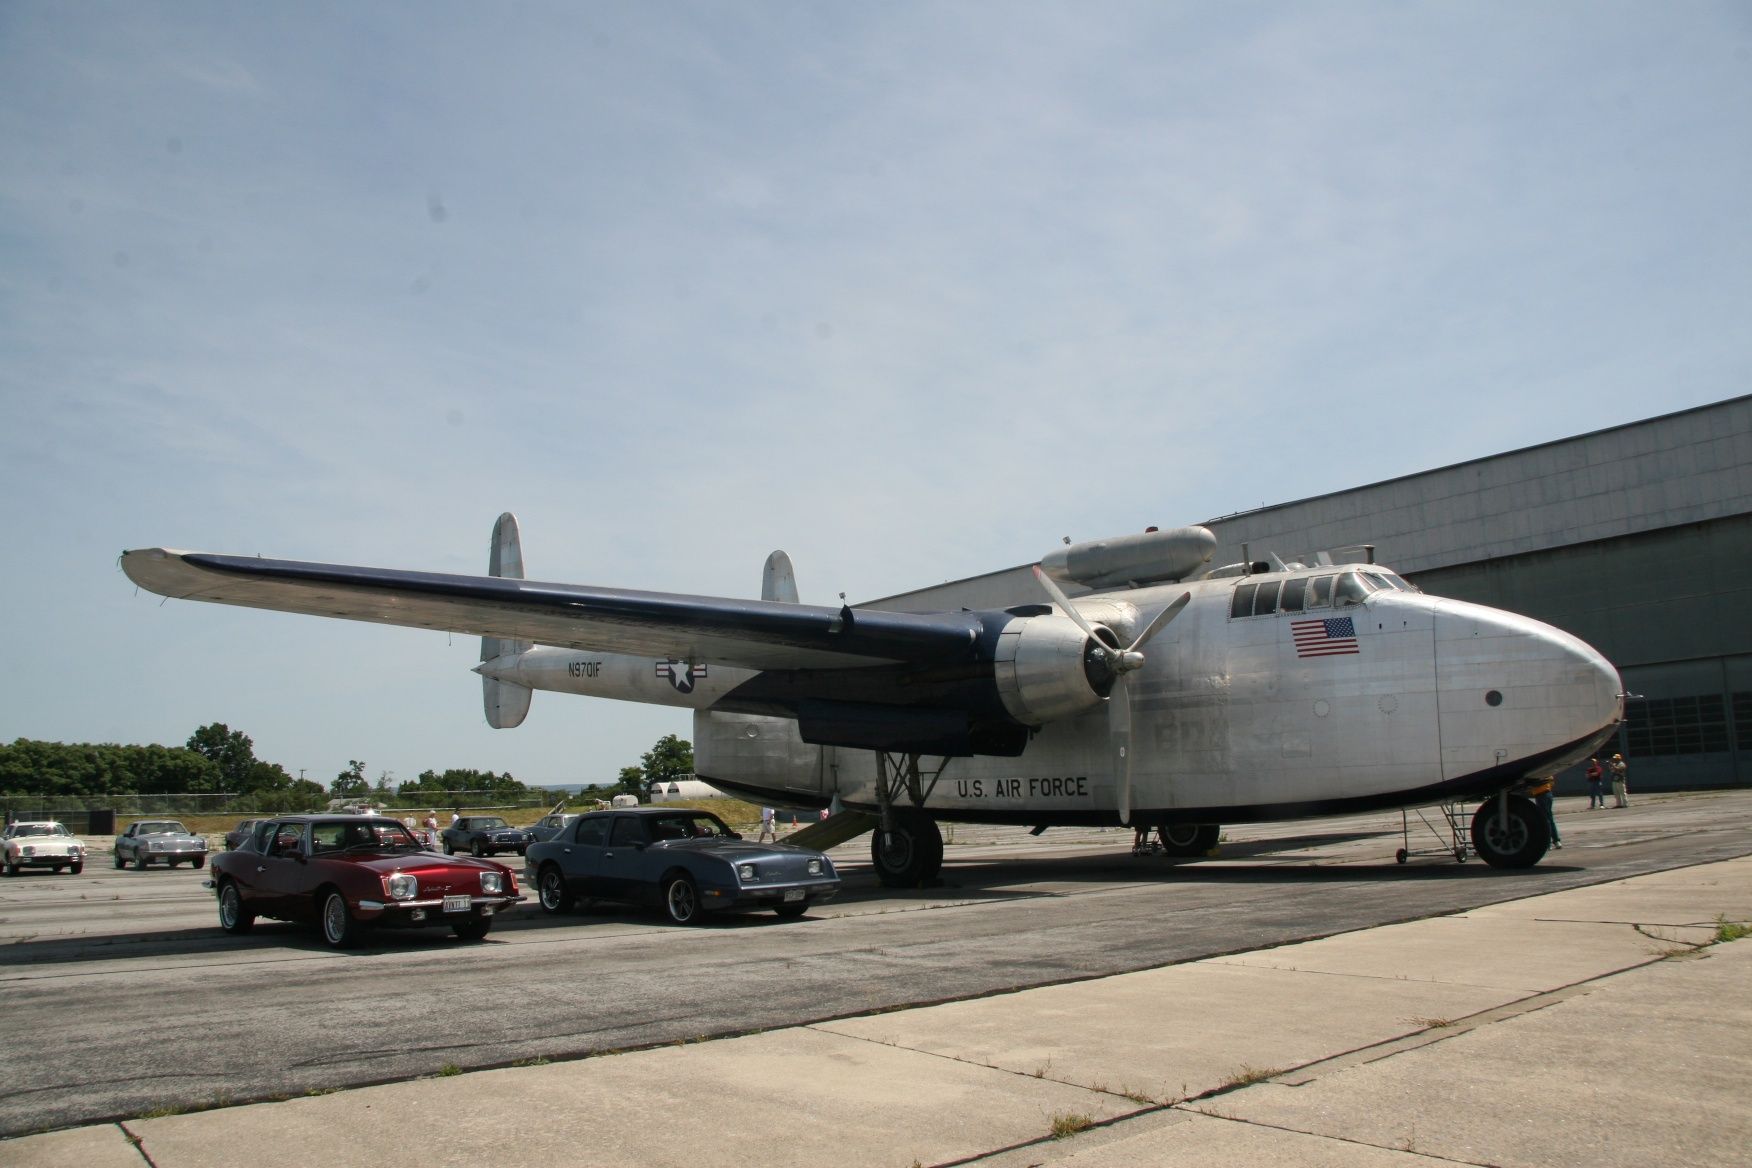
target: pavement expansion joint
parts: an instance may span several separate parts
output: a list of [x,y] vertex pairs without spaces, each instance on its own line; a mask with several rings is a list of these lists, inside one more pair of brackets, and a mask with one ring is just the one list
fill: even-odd
[[1216,1110],[1188,1107],[1180,1110],[1212,1120],[1236,1124],[1265,1131],[1278,1132],[1354,1147],[1409,1154],[1434,1163],[1464,1165],[1470,1168],[1498,1168],[1492,1162],[1457,1159],[1417,1148],[1415,1135],[1398,1144],[1385,1144],[1323,1132],[1306,1130],[1290,1126],[1239,1117]]

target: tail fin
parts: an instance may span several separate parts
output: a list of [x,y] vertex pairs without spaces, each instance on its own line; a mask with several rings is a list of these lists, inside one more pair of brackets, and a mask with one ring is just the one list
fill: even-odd
[[790,559],[784,551],[776,550],[767,557],[763,572],[761,600],[791,603],[799,603],[799,597],[793,567]]
[[[489,725],[495,728],[512,728],[521,724],[529,709],[532,692],[527,686],[483,676],[483,695],[485,715]],[[494,526],[490,548],[488,572],[490,576],[517,579],[525,578],[518,525],[514,515],[507,511],[499,517]],[[480,659],[484,662],[507,656],[515,657],[532,648],[532,642],[483,636]]]

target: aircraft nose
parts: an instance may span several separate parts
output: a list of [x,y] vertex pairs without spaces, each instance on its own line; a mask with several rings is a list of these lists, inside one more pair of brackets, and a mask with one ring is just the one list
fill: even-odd
[[1623,686],[1616,669],[1596,649],[1571,634],[1528,617],[1463,602],[1442,601],[1435,616],[1435,640],[1444,778],[1453,779],[1506,767],[1502,774],[1550,773],[1583,758],[1609,737],[1622,719]]

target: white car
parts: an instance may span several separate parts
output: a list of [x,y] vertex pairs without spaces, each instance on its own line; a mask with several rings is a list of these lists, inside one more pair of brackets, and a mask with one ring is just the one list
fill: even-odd
[[22,867],[49,867],[58,872],[65,868],[73,874],[81,874],[86,853],[85,845],[62,824],[55,821],[28,821],[9,824],[3,833],[5,876],[17,876]]

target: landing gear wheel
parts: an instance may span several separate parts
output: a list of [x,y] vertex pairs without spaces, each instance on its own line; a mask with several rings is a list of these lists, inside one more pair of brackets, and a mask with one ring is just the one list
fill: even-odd
[[467,942],[476,942],[484,939],[490,931],[492,922],[490,918],[473,918],[454,922],[452,926],[453,931],[458,938]]
[[1163,825],[1159,831],[1164,851],[1168,856],[1183,857],[1198,857],[1206,855],[1217,846],[1221,831],[1220,825],[1210,824],[1182,824]]
[[549,864],[541,869],[538,878],[538,890],[540,907],[548,914],[558,914],[566,912],[573,907],[574,897],[567,888],[563,875],[557,865]]
[[1398,864],[1403,865],[1408,862],[1409,856],[1407,849],[1401,848],[1396,851],[1395,858]]
[[252,928],[255,921],[255,913],[244,906],[240,893],[232,882],[228,881],[220,887],[218,899],[219,918],[222,929],[229,934],[238,935],[248,933]]
[[665,908],[672,922],[683,925],[696,923],[701,915],[698,890],[692,878],[682,873],[673,877],[666,882],[663,888],[663,896]]
[[351,917],[345,898],[340,892],[331,888],[323,895],[320,913],[323,936],[326,943],[334,948],[341,949],[349,948],[357,944],[365,929]]
[[1486,800],[1474,814],[1471,824],[1471,836],[1475,852],[1491,866],[1501,868],[1527,868],[1538,862],[1550,846],[1549,829],[1539,808],[1527,797],[1506,795],[1506,818],[1500,805],[1501,796]]
[[802,917],[807,910],[808,906],[807,902],[797,902],[777,905],[774,909],[776,915],[782,919],[794,919]]
[[894,888],[916,888],[934,880],[941,871],[943,852],[942,836],[934,818],[920,814],[904,814],[896,812],[894,816],[894,830],[885,832],[878,826],[872,837],[872,861],[883,886]]

